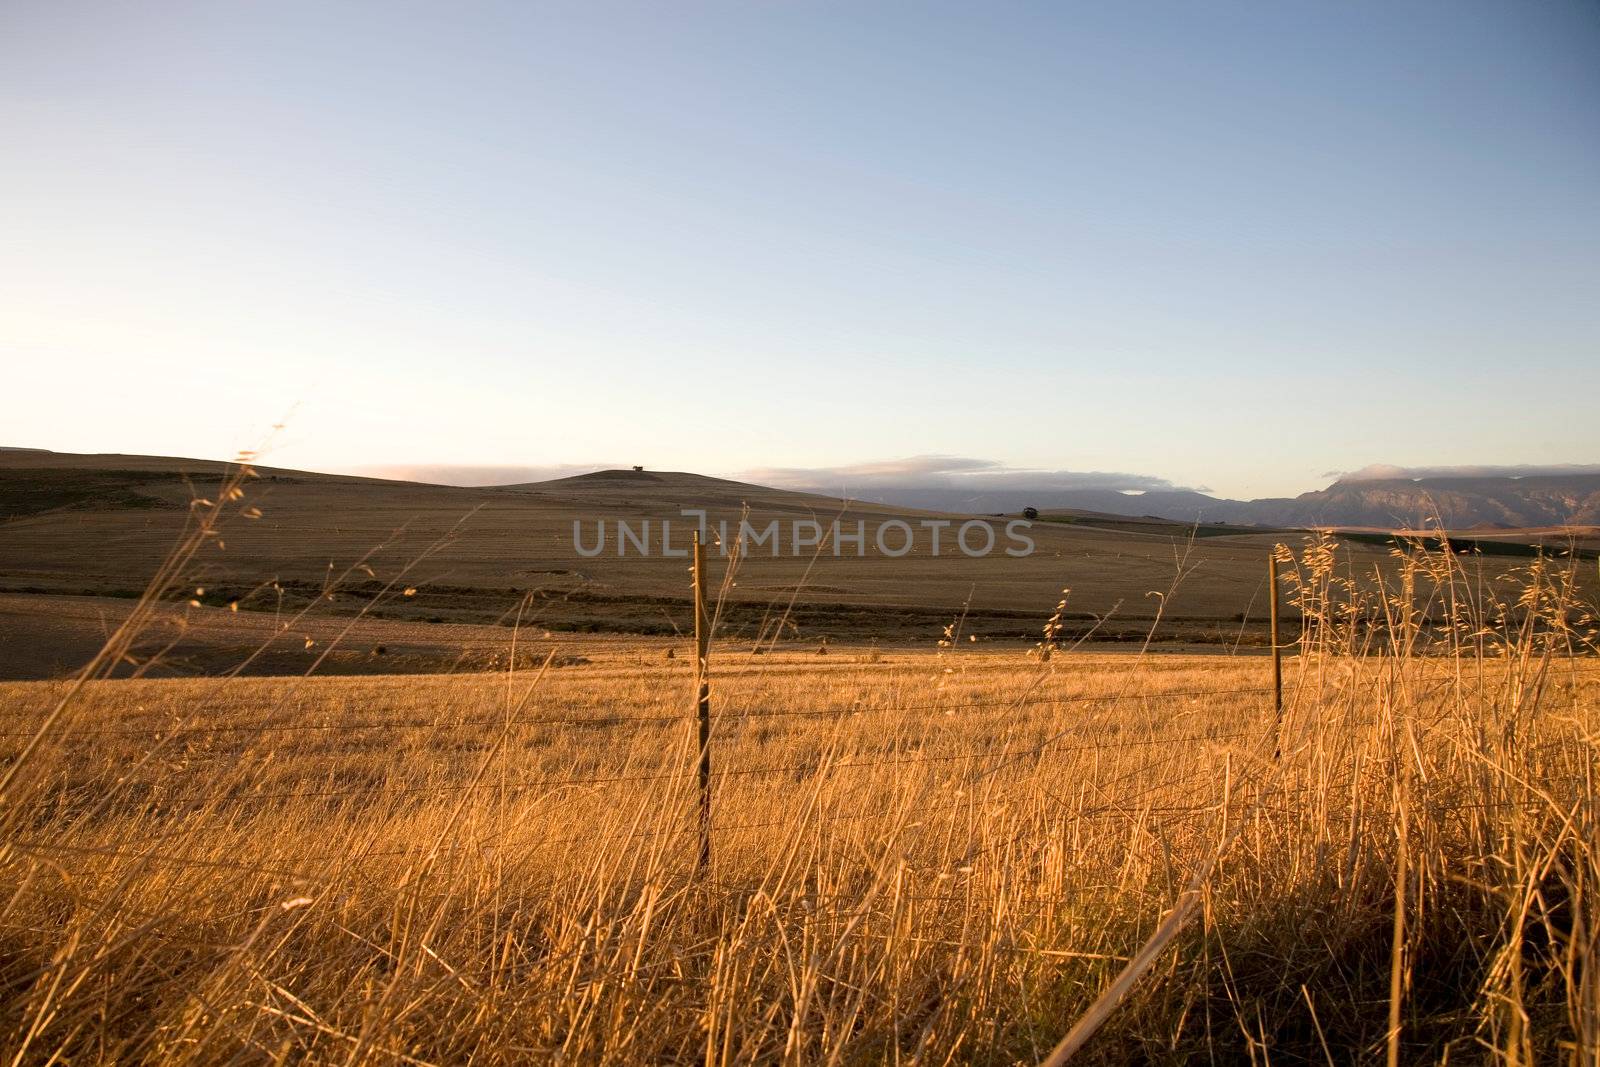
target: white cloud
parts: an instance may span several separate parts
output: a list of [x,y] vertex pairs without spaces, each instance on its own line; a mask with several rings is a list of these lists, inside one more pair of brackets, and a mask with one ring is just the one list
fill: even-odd
[[897,489],[944,489],[973,492],[1013,489],[1035,491],[1097,489],[1138,492],[1181,489],[1163,478],[1130,473],[1058,470],[1010,467],[993,460],[943,455],[922,455],[899,459],[829,467],[789,468],[757,468],[739,472],[731,476],[739,480],[781,488],[847,495]]

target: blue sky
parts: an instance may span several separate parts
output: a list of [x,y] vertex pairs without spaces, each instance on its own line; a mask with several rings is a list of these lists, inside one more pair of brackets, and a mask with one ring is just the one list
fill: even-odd
[[719,473],[960,457],[1009,470],[1124,472],[1241,497],[1298,492],[1368,464],[1583,464],[1600,458],[1600,8],[1591,3],[655,4],[12,3],[0,8],[0,343],[9,383],[0,445],[226,457],[288,417],[270,460],[305,468],[538,468],[618,462]]

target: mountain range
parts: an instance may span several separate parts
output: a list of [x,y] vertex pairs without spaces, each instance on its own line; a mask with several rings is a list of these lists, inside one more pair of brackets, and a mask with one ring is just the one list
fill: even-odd
[[1439,526],[1452,530],[1600,525],[1600,473],[1515,476],[1456,476],[1340,479],[1323,489],[1293,497],[1235,500],[1183,489],[1131,492],[1112,489],[1057,489],[1040,491],[1012,488],[971,492],[942,487],[883,488],[872,495],[874,500],[902,506],[977,513],[1014,512],[1028,506],[1044,510],[1079,510],[1127,516],[1149,516],[1189,523],[1206,522],[1302,527],[1320,526],[1416,529]]

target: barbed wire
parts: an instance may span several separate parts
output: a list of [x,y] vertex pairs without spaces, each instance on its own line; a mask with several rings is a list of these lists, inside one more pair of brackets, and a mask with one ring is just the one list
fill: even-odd
[[[165,728],[161,725],[78,728],[68,731],[73,738],[145,738],[162,741],[216,735],[262,735],[279,733],[432,730],[457,730],[517,726],[565,726],[599,728],[632,725],[671,725],[693,720],[693,711],[672,714],[571,716],[556,718],[545,716],[509,716],[460,719],[361,720],[338,722],[271,722],[252,724],[211,724]],[[1044,705],[1106,703],[1271,694],[1271,685],[1220,689],[1178,690],[1097,694],[1023,694],[1013,697],[997,695],[989,699],[900,703],[832,708],[769,708],[717,713],[712,719],[719,725],[766,718],[840,718],[866,714],[963,711],[999,707],[1028,707]],[[0,731],[0,738],[20,739],[34,736],[31,730]],[[1600,674],[1600,670],[1572,669],[1559,674]],[[1380,678],[1353,680],[1362,685],[1378,685]]]
[[[718,781],[791,774],[818,779],[841,771],[984,760],[1027,766],[1014,757],[1040,759],[1069,752],[1115,751],[1201,744],[1230,744],[1250,737],[1260,741],[1272,732],[1264,723],[1254,728],[1104,737],[1061,743],[1061,734],[1035,745],[986,747],[952,752],[905,751],[864,758],[862,752],[747,767],[718,767],[709,777]],[[697,770],[683,769],[506,780],[502,777],[411,785],[378,782],[358,787],[223,793],[186,806],[194,808],[296,799],[343,799],[374,796],[457,795],[473,791],[524,792],[606,784],[684,781],[697,777]],[[846,717],[867,713],[949,713],[965,710],[1052,705],[1079,706],[1269,694],[1270,686],[1217,689],[1183,689],[1095,694],[1029,693],[980,699],[818,709],[750,709],[716,716],[718,726],[771,717]],[[504,728],[516,724],[551,726],[620,725],[630,723],[684,723],[689,714],[576,718],[522,717],[394,722],[218,724],[179,730],[178,735],[323,730]],[[67,843],[12,840],[3,845],[23,854],[41,855],[55,852],[253,872],[287,878],[308,878],[305,872],[234,861]],[[1132,819],[1183,818],[1223,810],[1228,800],[1196,804],[1152,804],[1138,796],[1091,806],[1069,804],[1052,795],[1066,821],[1118,816]],[[887,809],[822,815],[811,811],[799,825],[794,816],[755,822],[712,822],[710,832],[722,834],[788,827],[822,827],[903,815]],[[355,853],[357,859],[411,856],[426,860],[447,853],[483,850],[526,827],[520,822],[475,841]],[[1545,804],[1541,798],[1522,801],[1478,801],[1429,806],[1435,812],[1499,810]],[[579,833],[565,839],[547,839],[536,843],[547,849],[617,840],[618,834]],[[624,832],[622,839],[641,840],[699,832],[695,824]],[[160,729],[124,728],[77,732],[74,736],[161,736]],[[1155,768],[1140,764],[1105,782],[1087,782],[1098,793]],[[1343,679],[1333,698],[1355,696],[1380,678]],[[1384,719],[1347,717],[1339,721],[1318,720],[1316,725],[1346,729],[1375,725]],[[1317,787],[1273,790],[1275,802],[1306,794]],[[1125,726],[1113,719],[1081,723],[1078,730]],[[184,798],[143,797],[143,804],[179,806]],[[1590,670],[1559,667],[1544,673],[1560,678]],[[1178,748],[1159,762],[1171,763],[1186,757],[1192,750]],[[1030,834],[1026,830],[991,847],[1009,847]],[[1453,675],[1430,679],[1436,687],[1455,684]],[[1274,804],[1261,808],[1287,814],[1299,809]],[[1584,738],[1565,738],[1539,745],[1578,744]],[[1317,703],[1330,699],[1326,687],[1318,687]],[[1442,715],[1424,730],[1447,719]]]

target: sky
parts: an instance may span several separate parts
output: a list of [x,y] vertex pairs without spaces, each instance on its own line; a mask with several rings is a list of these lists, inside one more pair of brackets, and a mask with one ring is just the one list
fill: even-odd
[[268,463],[319,470],[425,470],[469,482],[489,471],[567,471],[617,463],[712,473],[815,470],[825,479],[936,457],[960,470],[1116,475],[1132,488],[1175,484],[1242,498],[1294,494],[1363,467],[1584,464],[1600,460],[1600,6],[1591,2],[835,3],[110,3],[10,0],[0,10],[0,343],[0,445],[223,458],[269,442]]

